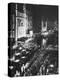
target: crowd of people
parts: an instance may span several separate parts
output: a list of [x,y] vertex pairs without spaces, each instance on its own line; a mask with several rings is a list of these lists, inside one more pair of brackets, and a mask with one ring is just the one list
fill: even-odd
[[[33,37],[29,40],[28,41],[29,37],[27,40],[26,39],[22,45],[22,42],[18,43],[16,44],[18,45],[14,44],[13,46],[10,47],[9,45],[10,52],[10,55],[7,56],[9,56],[8,59],[8,67],[9,65],[8,70],[8,75],[12,77],[17,76],[27,76],[42,75],[57,74],[58,74],[58,47],[57,49],[58,45],[58,38],[57,31],[53,31],[53,32],[52,34],[48,34],[46,37],[43,36],[39,33]],[[42,47],[42,39],[44,38],[46,39],[47,37],[47,42],[45,47]],[[50,48],[47,47],[51,46],[50,47]]]

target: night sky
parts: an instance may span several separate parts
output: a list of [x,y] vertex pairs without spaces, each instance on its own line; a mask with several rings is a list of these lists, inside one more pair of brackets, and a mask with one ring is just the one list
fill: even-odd
[[57,6],[53,6],[43,5],[35,5],[32,9],[34,17],[36,16],[36,19],[41,18],[42,18],[43,15],[45,18],[48,18],[52,20],[55,19],[57,19],[58,11],[58,7]]
[[38,32],[41,27],[40,28],[41,24],[41,20],[43,19],[48,20],[53,22],[53,21],[57,20],[58,22],[58,7],[57,6],[53,6],[43,5],[33,5],[32,10],[33,23],[33,25],[34,29]]

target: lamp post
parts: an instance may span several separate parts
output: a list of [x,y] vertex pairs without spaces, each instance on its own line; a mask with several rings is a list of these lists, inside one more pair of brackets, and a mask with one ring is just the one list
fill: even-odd
[[15,39],[17,45],[17,31],[18,33],[17,24],[17,3],[16,5],[16,28],[15,32],[16,30],[15,35]]

